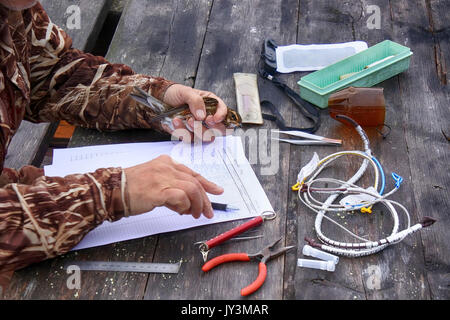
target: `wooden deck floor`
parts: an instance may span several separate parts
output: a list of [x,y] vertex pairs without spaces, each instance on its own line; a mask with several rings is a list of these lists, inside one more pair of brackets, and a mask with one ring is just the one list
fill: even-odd
[[[128,64],[137,72],[161,76],[196,88],[214,91],[232,108],[236,102],[232,73],[237,72],[256,72],[263,39],[272,38],[282,45],[292,44],[330,43],[363,40],[371,46],[388,38],[412,49],[413,53],[409,70],[376,86],[384,88],[387,107],[386,122],[392,131],[385,140],[374,130],[368,131],[373,151],[387,172],[396,172],[404,177],[404,182],[393,198],[408,207],[414,224],[424,216],[432,216],[439,220],[436,224],[375,255],[354,259],[342,258],[334,273],[297,268],[296,261],[300,258],[305,236],[314,237],[314,214],[304,207],[290,190],[296,179],[298,171],[316,152],[322,157],[336,151],[362,148],[357,134],[332,119],[323,111],[323,124],[317,134],[329,137],[341,137],[344,142],[343,147],[305,147],[280,145],[279,171],[274,175],[263,175],[261,171],[265,164],[252,165],[278,215],[276,222],[265,224],[262,229],[266,239],[259,242],[242,242],[217,248],[215,255],[236,250],[249,252],[278,236],[284,236],[285,245],[297,245],[297,250],[269,263],[266,283],[251,299],[450,299],[450,287],[449,154],[450,119],[448,73],[450,62],[450,2],[442,0],[387,0],[357,1],[319,0],[249,1],[129,0],[126,4],[107,54],[109,61]],[[15,273],[5,297],[11,299],[240,299],[239,292],[243,283],[253,282],[257,272],[257,264],[229,264],[218,271],[204,275],[201,271],[202,259],[193,242],[208,238],[237,224],[233,222],[159,235],[76,252],[26,268]],[[67,275],[62,267],[65,262],[73,259],[158,262],[184,260],[181,273],[170,277],[157,274],[103,273],[82,273],[81,289],[71,290],[66,287]],[[164,138],[149,132],[134,131],[109,134],[77,129],[71,141],[71,146],[140,141],[153,141]],[[271,84],[259,78],[260,99],[275,102],[288,125],[299,126],[308,124],[289,100]],[[392,222],[387,213],[378,208],[371,216],[358,215],[345,220],[354,231],[375,235],[390,228]],[[330,175],[346,177],[358,168],[358,164],[351,161],[329,171]],[[380,12],[380,28],[370,29],[367,22],[374,12],[368,10],[368,5],[376,5]],[[304,72],[281,76],[293,88],[298,88],[296,83]],[[339,238],[343,235],[330,225],[325,231]],[[263,128],[272,128],[273,124],[265,123]]]

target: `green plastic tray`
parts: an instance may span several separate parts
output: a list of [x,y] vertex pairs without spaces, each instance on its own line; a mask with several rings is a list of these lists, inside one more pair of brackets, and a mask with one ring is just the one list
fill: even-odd
[[[328,98],[334,92],[350,86],[359,87],[370,87],[404,71],[408,69],[411,55],[413,54],[409,48],[389,40],[385,40],[365,50],[310,74],[301,78],[298,83],[300,87],[300,96],[304,99],[319,107],[324,108],[328,107]],[[363,69],[368,65],[381,60],[390,56],[394,56],[369,68]],[[340,75],[349,74],[357,72],[346,79],[339,80]]]

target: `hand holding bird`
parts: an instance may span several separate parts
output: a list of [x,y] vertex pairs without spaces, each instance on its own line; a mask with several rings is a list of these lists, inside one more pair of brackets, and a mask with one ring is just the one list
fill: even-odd
[[[193,137],[194,120],[201,121],[203,125],[202,132],[202,137],[205,130],[210,129],[218,130],[222,135],[226,134],[226,129],[233,129],[241,125],[241,118],[237,112],[227,107],[222,100],[210,92],[195,89],[179,84],[174,84],[168,88],[164,96],[164,102],[158,100],[147,93],[138,87],[135,87],[135,93],[130,94],[132,98],[149,108],[156,114],[150,120],[151,122],[158,121],[165,130],[170,133],[176,135],[183,129],[187,129],[190,136]],[[183,136],[187,133],[183,131]]]

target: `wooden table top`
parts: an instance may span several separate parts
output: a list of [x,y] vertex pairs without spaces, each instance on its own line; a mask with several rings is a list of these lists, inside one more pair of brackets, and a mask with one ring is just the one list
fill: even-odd
[[[236,103],[233,72],[256,73],[263,39],[271,38],[281,45],[293,44],[332,43],[363,40],[370,46],[387,39],[409,47],[413,53],[409,70],[377,85],[384,88],[386,103],[386,123],[392,130],[384,140],[375,130],[368,130],[372,151],[382,164],[387,174],[396,172],[405,178],[402,186],[392,199],[404,204],[410,212],[413,225],[426,215],[438,219],[437,223],[374,255],[355,259],[341,258],[334,272],[297,268],[296,261],[300,258],[305,236],[315,238],[314,225],[315,215],[300,202],[290,186],[294,184],[299,170],[316,151],[320,157],[342,150],[362,149],[362,144],[357,133],[332,119],[324,110],[318,135],[343,139],[342,147],[294,146],[280,144],[279,168],[274,175],[263,175],[265,163],[251,164],[278,215],[277,219],[260,227],[263,239],[229,243],[215,249],[213,255],[235,251],[252,252],[281,235],[285,245],[295,245],[297,249],[268,263],[268,276],[262,288],[247,299],[450,299],[449,189],[450,184],[449,165],[450,110],[447,73],[450,62],[450,35],[448,2],[417,0],[374,0],[369,3],[377,6],[374,11],[364,2],[345,2],[336,0],[234,1],[192,1],[186,0],[156,1],[130,0],[126,4],[106,57],[112,62],[128,64],[137,72],[162,76],[177,82],[214,92],[233,108]],[[243,222],[217,224],[143,238],[69,253],[61,257],[34,265],[15,273],[6,297],[14,299],[240,299],[240,289],[254,280],[257,274],[257,263],[231,263],[206,274],[201,271],[202,258],[194,242],[209,238]],[[66,285],[68,275],[62,266],[73,259],[154,262],[184,261],[180,273],[173,275],[102,272],[82,272],[81,289],[70,290]],[[168,138],[148,131],[136,130],[124,132],[108,133],[77,129],[69,146],[78,146],[140,141],[156,141]],[[357,214],[340,219],[354,232],[373,236],[391,228],[392,220],[389,214],[380,207],[371,214]],[[309,124],[289,100],[269,82],[258,77],[260,98],[275,103],[289,126],[305,126]],[[349,177],[359,166],[360,162],[350,158],[327,171],[327,177]],[[291,88],[298,89],[297,82],[306,72],[280,76]],[[326,233],[341,239],[344,235],[331,224],[323,223]],[[380,28],[370,28],[374,22],[379,8]],[[274,128],[274,124],[266,122],[262,128]],[[362,179],[362,184],[371,182],[370,176]]]

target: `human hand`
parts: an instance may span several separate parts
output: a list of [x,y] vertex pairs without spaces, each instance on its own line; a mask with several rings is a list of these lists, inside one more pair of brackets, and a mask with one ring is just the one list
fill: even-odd
[[[181,139],[185,138],[187,134],[193,142],[194,134],[196,134],[198,139],[211,141],[215,138],[213,134],[205,134],[205,131],[209,129],[213,129],[215,133],[225,134],[226,130],[225,125],[221,122],[225,119],[227,112],[227,107],[221,99],[212,93],[207,91],[203,91],[179,84],[174,84],[167,89],[164,96],[163,102],[175,107],[187,104],[189,107],[193,117],[189,117],[186,125],[190,127],[187,128],[181,119],[175,118],[171,121],[175,130],[171,130],[169,127],[165,126],[165,130]],[[210,97],[215,98],[218,102],[216,113],[213,115],[207,115],[203,97]],[[203,126],[201,131],[194,130],[195,125],[194,120],[200,121],[204,121],[208,127]],[[184,133],[181,136],[180,132]]]
[[130,211],[132,215],[135,215],[153,210],[155,207],[164,206],[181,214],[190,214],[196,219],[200,217],[202,213],[206,218],[213,218],[213,210],[210,202],[205,192],[218,195],[223,193],[223,189],[182,164],[175,162],[170,156],[164,155],[151,161],[132,167],[124,169],[127,181],[127,191],[129,202]]

